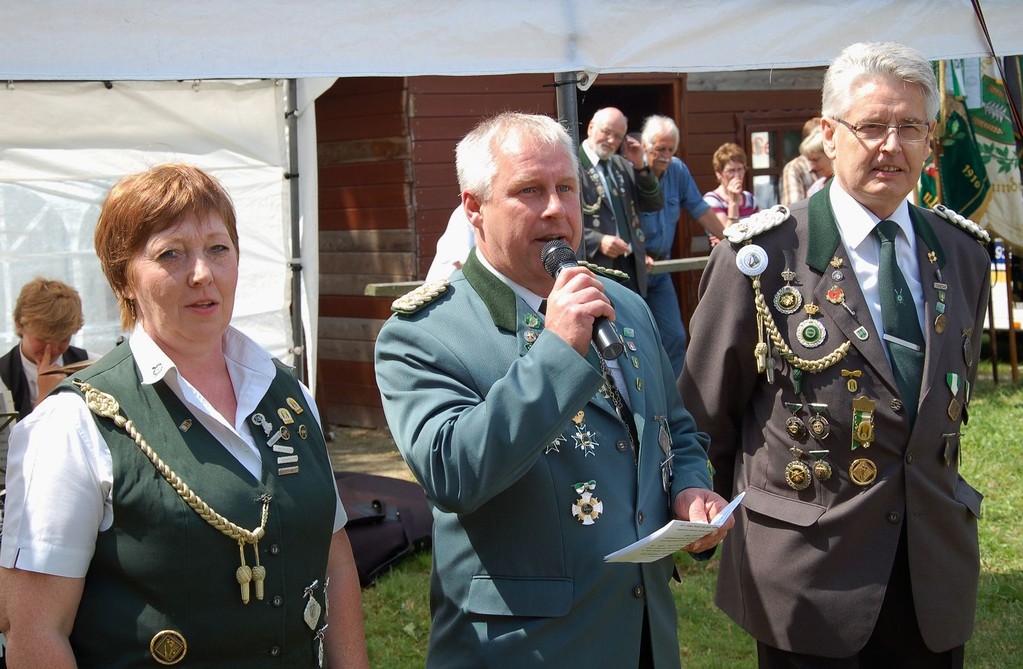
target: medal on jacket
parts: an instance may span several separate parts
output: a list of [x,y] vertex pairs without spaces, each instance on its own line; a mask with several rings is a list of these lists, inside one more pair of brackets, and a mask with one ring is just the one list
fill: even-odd
[[855,393],[858,389],[858,384],[857,379],[861,377],[863,371],[859,370],[850,370],[842,369],[840,373],[842,377],[847,379],[846,386],[847,384],[847,390],[851,393]]
[[603,504],[599,499],[593,496],[592,492],[596,486],[595,480],[589,480],[589,481],[577,483],[572,485],[579,497],[572,505],[571,511],[576,520],[583,525],[592,525],[599,518],[603,511]]
[[849,470],[850,478],[854,484],[861,486],[868,486],[876,479],[877,473],[877,467],[870,459],[864,458],[860,458],[853,461],[850,465]]
[[808,420],[808,428],[810,433],[815,439],[820,440],[826,439],[830,433],[830,425],[826,418],[821,414],[828,409],[828,405],[823,403],[808,403],[809,408],[815,412],[815,415]]
[[813,450],[809,451],[810,456],[814,458],[812,469],[814,476],[821,481],[827,481],[833,473],[831,464],[825,459],[829,453],[829,450]]
[[952,397],[947,409],[947,414],[952,421],[958,420],[961,410],[961,406],[957,399],[961,378],[959,374],[949,372],[946,376],[946,383],[952,395]]
[[674,475],[672,465],[673,460],[672,445],[672,441],[666,416],[654,416],[655,420],[659,422],[658,443],[665,457],[660,466],[662,477],[662,487],[666,493],[670,493]]
[[801,322],[798,326],[796,333],[797,339],[805,348],[815,348],[824,343],[827,335],[826,329],[822,322],[813,317],[819,312],[819,308],[816,304],[808,303],[804,308],[809,317]]
[[851,450],[855,450],[860,447],[868,448],[874,440],[874,427],[873,416],[876,405],[875,401],[865,396],[855,397],[852,403],[853,414],[851,426],[852,438]]
[[790,284],[796,277],[796,273],[787,268],[780,274],[786,283],[774,294],[773,303],[776,310],[785,315],[789,315],[794,313],[799,310],[802,305],[802,296],[798,289]]
[[802,409],[802,404],[798,403],[784,402],[785,406],[792,414],[786,421],[786,429],[791,438],[798,440],[802,440],[806,434],[806,427],[803,421],[796,415]]
[[317,627],[322,609],[315,597],[315,592],[319,585],[318,578],[304,589],[303,596],[308,599],[303,611],[303,620],[310,630],[315,631]]
[[804,454],[802,450],[794,444],[789,450],[796,459],[790,462],[786,465],[784,475],[786,483],[793,489],[799,491],[806,489],[811,484],[811,469],[800,460]]
[[583,451],[583,456],[595,455],[595,448],[599,445],[595,438],[595,433],[587,429],[585,422],[585,415],[583,411],[580,411],[571,419],[576,428],[576,432],[572,435],[576,448]]

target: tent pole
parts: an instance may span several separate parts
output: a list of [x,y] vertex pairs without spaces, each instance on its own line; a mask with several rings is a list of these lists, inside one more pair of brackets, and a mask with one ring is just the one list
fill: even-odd
[[579,130],[576,85],[578,81],[578,74],[574,72],[561,72],[554,75],[558,115],[558,119],[568,130],[575,146],[579,146]]
[[303,382],[307,382],[307,376],[304,334],[301,305],[302,267],[300,217],[300,202],[298,160],[298,134],[296,109],[297,101],[297,79],[287,79],[287,90],[285,116],[288,135],[288,171],[285,176],[289,184],[291,223],[291,257],[289,264],[292,273],[291,280],[291,313],[294,365],[299,379]]

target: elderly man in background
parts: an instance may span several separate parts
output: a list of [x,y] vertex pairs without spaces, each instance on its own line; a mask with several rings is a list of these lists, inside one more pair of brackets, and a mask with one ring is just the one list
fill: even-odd
[[[649,263],[670,258],[682,208],[710,234],[720,238],[723,234],[723,227],[702,196],[686,165],[675,154],[679,148],[680,134],[675,122],[667,116],[653,115],[646,119],[642,132],[642,143],[648,165],[660,183],[664,204],[661,210],[642,213],[642,226],[646,236],[646,252]],[[670,274],[653,274],[648,277],[646,300],[656,320],[664,346],[676,377],[680,374],[685,357],[686,336],[676,292]]]
[[647,291],[647,266],[644,234],[639,213],[660,210],[664,203],[658,179],[646,163],[641,142],[626,136],[628,121],[621,111],[610,106],[597,111],[588,124],[586,138],[579,146],[580,172],[580,190],[583,218],[583,257],[590,262],[622,271],[630,277],[625,284],[645,298]]
[[976,374],[989,287],[987,235],[974,224],[942,206],[924,210],[909,202],[927,156],[940,96],[931,64],[916,51],[896,43],[857,44],[844,49],[825,74],[822,99],[824,150],[833,161],[834,179],[808,201],[759,213],[729,229],[712,256],[701,285],[701,301],[692,319],[689,359],[680,380],[681,393],[700,426],[710,433],[716,490],[725,495],[745,489],[744,510],[725,543],[718,578],[717,604],[756,639],[761,668],[963,667],[964,645],[973,632],[980,563],[977,532],[982,496],[960,476],[961,435]]

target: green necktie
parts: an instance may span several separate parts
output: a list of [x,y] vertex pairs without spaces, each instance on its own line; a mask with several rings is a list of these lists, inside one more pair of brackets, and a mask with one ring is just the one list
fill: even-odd
[[611,170],[610,161],[606,159],[599,161],[599,167],[604,177],[608,191],[608,196],[611,201],[620,237],[630,244],[632,240],[631,230],[626,215],[624,205],[617,193],[617,183],[614,179],[613,171]]
[[915,304],[904,275],[899,268],[896,253],[895,242],[899,227],[893,220],[882,220],[874,229],[881,241],[878,280],[885,342],[897,385],[911,421],[915,420],[921,384],[924,358],[924,340],[919,323]]

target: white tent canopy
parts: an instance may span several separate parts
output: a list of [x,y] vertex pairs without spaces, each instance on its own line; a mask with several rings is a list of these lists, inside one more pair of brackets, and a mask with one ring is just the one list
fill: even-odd
[[[608,72],[683,72],[806,67],[825,64],[851,42],[894,40],[913,46],[932,59],[984,56],[989,52],[970,0],[624,0],[597,2],[590,0],[447,0],[438,3],[415,0],[294,0],[182,0],[178,2],[139,2],[135,0],[41,0],[1,3],[0,80],[95,79],[289,78],[355,76],[467,75],[577,71]],[[1023,54],[1022,10],[1018,0],[979,0],[998,55]]]
[[[856,41],[899,40],[933,59],[985,56],[990,50],[970,0],[621,0],[612,3],[587,0],[448,0],[440,4],[409,0],[294,0],[182,0],[174,3],[127,0],[0,2],[0,87],[0,219],[0,270],[2,274],[0,344],[12,345],[10,315],[19,286],[35,271],[78,285],[86,302],[87,327],[75,342],[105,353],[116,330],[116,312],[91,250],[91,236],[102,195],[117,177],[169,159],[199,164],[222,179],[235,199],[241,225],[242,273],[234,322],[284,360],[295,341],[287,314],[295,306],[303,315],[307,360],[315,362],[317,285],[315,121],[312,102],[336,77],[545,73],[695,72],[825,66],[843,46]],[[997,55],[1023,54],[1020,0],[980,0]],[[282,79],[297,79],[297,116],[300,249],[291,253],[292,214],[285,174],[290,172]],[[301,260],[304,284],[301,305],[291,304],[288,262]]]

